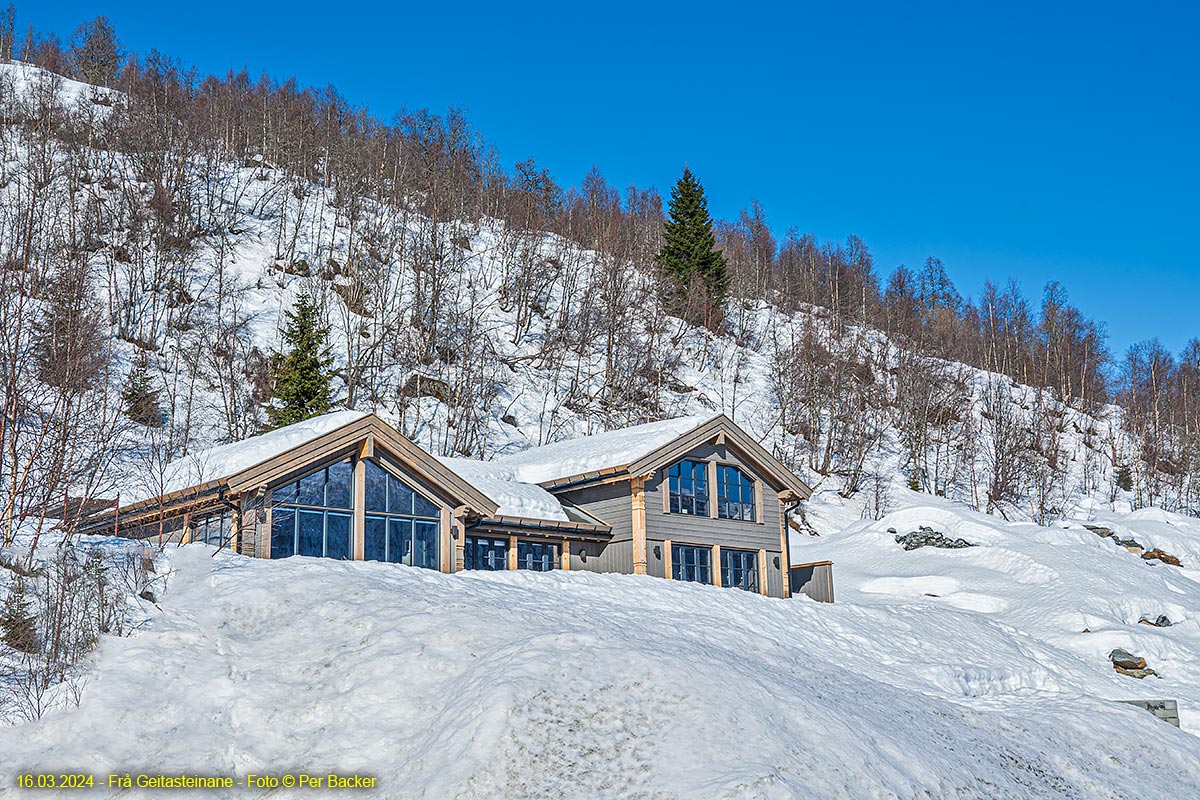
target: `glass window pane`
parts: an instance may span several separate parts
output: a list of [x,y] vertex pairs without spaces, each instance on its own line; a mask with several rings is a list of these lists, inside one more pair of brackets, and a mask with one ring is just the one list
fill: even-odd
[[297,554],[307,556],[322,556],[324,552],[323,544],[324,534],[324,512],[300,510],[299,514]]
[[351,544],[351,515],[333,512],[328,512],[326,516],[326,557],[338,559],[349,559],[352,553]]
[[413,492],[399,479],[389,473],[387,477],[388,493],[387,510],[392,513],[411,515],[413,511]]
[[328,481],[326,489],[326,496],[325,505],[332,508],[348,509],[352,507],[352,493],[353,471],[351,464],[348,460],[331,465],[328,469]]
[[299,493],[299,482],[293,482],[281,487],[274,489],[271,494],[272,503],[296,503]]
[[394,563],[411,564],[410,556],[412,533],[412,520],[389,518],[387,522],[388,530],[388,551],[387,560]]
[[413,492],[414,513],[416,516],[427,517],[439,517],[440,511],[438,506],[421,495]]
[[550,543],[518,541],[518,568],[523,570],[540,571],[549,571],[557,568],[557,564],[559,550],[558,545]]
[[381,517],[366,517],[364,535],[364,559],[382,561],[386,560],[386,520]]
[[387,490],[387,473],[372,458],[365,461],[365,510],[383,512],[387,510],[386,502]]
[[414,522],[412,565],[428,569],[438,569],[438,544],[439,524],[435,522],[418,521]]
[[292,511],[275,508],[272,512],[272,524],[270,558],[284,558],[294,555],[295,549],[295,515]]
[[465,568],[472,570],[507,570],[508,540],[468,536],[465,541],[464,554]]
[[301,478],[299,482],[299,496],[297,502],[304,505],[324,506],[324,490],[326,471],[323,469]]

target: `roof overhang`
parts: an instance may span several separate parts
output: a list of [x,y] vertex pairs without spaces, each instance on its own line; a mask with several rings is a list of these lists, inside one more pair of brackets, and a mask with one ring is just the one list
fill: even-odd
[[88,527],[102,527],[102,522],[117,514],[121,520],[159,518],[167,511],[173,516],[199,501],[214,502],[224,493],[232,497],[264,490],[269,486],[312,465],[345,455],[375,455],[375,448],[382,448],[417,478],[439,493],[448,497],[453,505],[465,506],[478,515],[491,516],[496,514],[499,505],[372,413],[368,414],[305,442],[298,444],[247,468],[160,496],[153,497],[103,512],[90,518]]
[[810,487],[752,437],[725,415],[719,415],[630,463],[546,481],[538,484],[550,491],[561,491],[573,488],[628,480],[636,476],[649,476],[663,466],[673,462],[698,446],[710,442],[733,447],[777,488],[780,499],[786,502],[796,502],[807,499],[813,493]]

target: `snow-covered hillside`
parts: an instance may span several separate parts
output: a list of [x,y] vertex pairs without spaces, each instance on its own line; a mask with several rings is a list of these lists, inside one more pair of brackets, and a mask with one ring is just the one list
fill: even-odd
[[[30,768],[234,774],[334,770],[377,775],[382,797],[584,797],[1179,798],[1200,796],[1200,522],[1138,504],[1116,470],[1138,459],[1117,407],[1066,402],[997,374],[912,355],[880,332],[835,324],[821,307],[789,313],[763,302],[731,302],[728,330],[719,335],[662,315],[648,270],[536,230],[519,230],[489,215],[432,222],[419,206],[365,201],[274,167],[260,154],[209,150],[173,161],[170,178],[145,179],[153,160],[76,135],[122,112],[122,97],[16,65],[0,65],[0,208],[36,233],[43,253],[80,252],[119,367],[99,404],[113,412],[94,434],[114,456],[92,489],[128,498],[163,489],[165,459],[245,437],[262,423],[261,371],[285,313],[302,290],[317,298],[330,325],[341,399],[359,411],[376,411],[439,456],[491,456],[650,419],[725,412],[818,488],[792,538],[794,563],[833,559],[837,604],[777,600],[649,578],[584,574],[438,574],[391,565],[308,560],[252,561],[194,546],[166,551],[175,571],[155,604],[130,596],[151,621],[131,638],[104,637],[76,707],[61,708],[36,721],[0,729],[0,794],[13,792],[13,774]],[[161,391],[167,425],[149,429],[122,418],[117,389],[142,358]],[[975,547],[905,551],[894,538],[926,526]],[[1144,657],[1158,674],[1141,680],[1114,672],[1107,656],[1117,647]],[[1182,731],[1118,700],[1179,700]],[[1130,539],[1180,558],[1181,567],[1141,558],[1115,540]],[[49,268],[33,297],[14,295],[20,308],[42,309]],[[70,110],[69,146],[45,133]],[[10,445],[37,462],[33,434]],[[47,385],[23,360],[31,391]],[[1176,469],[1184,508],[1190,477]],[[78,221],[95,235],[74,242]]]
[[[572,573],[442,574],[391,565],[302,559],[268,562],[221,555],[200,544],[170,552],[174,572],[157,621],[132,638],[106,640],[79,707],[0,732],[0,786],[11,787],[17,770],[75,768],[105,777],[111,771],[245,775],[294,771],[374,775],[379,797],[620,797],[1179,798],[1199,795],[1200,617],[1195,570],[1143,563],[1087,531],[998,525],[994,520],[943,506],[912,509],[799,547],[801,556],[837,558],[838,604],[779,600],[645,577]],[[978,543],[973,549],[904,552],[884,529],[933,524]],[[1119,523],[1156,544],[1200,557],[1200,530],[1162,515],[1141,527],[1137,518]],[[1163,677],[1138,680],[1113,673],[1105,654],[1116,645],[1143,653]],[[1116,699],[1180,698],[1184,731]],[[1162,630],[1137,624],[1138,615],[1163,613],[1176,624]],[[287,792],[239,791],[237,796],[293,796]],[[95,789],[93,796],[133,796]]]

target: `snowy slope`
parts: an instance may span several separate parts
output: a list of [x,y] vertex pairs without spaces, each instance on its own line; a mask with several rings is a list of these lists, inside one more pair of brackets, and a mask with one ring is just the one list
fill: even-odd
[[[98,774],[128,770],[236,774],[304,769],[376,775],[380,797],[621,797],[1180,798],[1200,795],[1200,739],[1111,698],[1177,696],[1197,699],[1197,610],[1182,594],[1169,610],[1187,621],[1163,633],[1135,630],[1098,599],[1130,590],[1126,584],[1094,585],[1100,568],[1071,566],[1093,544],[1073,531],[1004,530],[943,510],[913,510],[912,520],[929,518],[987,543],[974,551],[886,554],[873,524],[804,549],[839,558],[839,604],[779,600],[645,577],[563,573],[459,574],[451,576],[392,565],[293,558],[275,563],[218,555],[202,544],[172,551],[174,574],[158,620],[134,638],[106,640],[79,708],[55,713],[39,722],[0,730],[0,787],[11,787],[16,770],[71,766]],[[1133,642],[1165,673],[1156,686],[1111,674],[1101,650]],[[1143,596],[1150,602],[1178,593],[1192,578],[1097,560],[1116,575],[1146,573]],[[909,584],[920,578],[943,598],[923,599]],[[1035,597],[1050,611],[1041,627],[1026,600]],[[1158,636],[1174,638],[1170,649],[1150,646]],[[1194,731],[1198,721],[1192,710],[1183,723]],[[1070,632],[1090,621],[1095,634]],[[974,576],[1003,576],[975,586]],[[1030,551],[1047,563],[1034,570]],[[1061,533],[1064,546],[1043,541]]]

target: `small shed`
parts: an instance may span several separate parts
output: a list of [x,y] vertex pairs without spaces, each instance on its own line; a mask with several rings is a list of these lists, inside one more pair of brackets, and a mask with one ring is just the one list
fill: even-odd
[[830,603],[834,602],[833,567],[833,561],[820,561],[808,563],[791,565],[789,571],[789,581],[792,595],[803,594],[817,601]]

